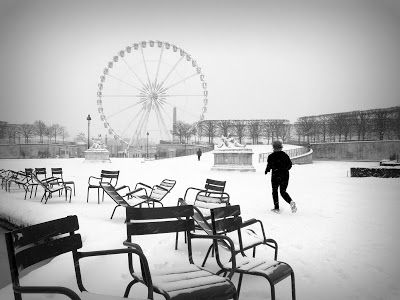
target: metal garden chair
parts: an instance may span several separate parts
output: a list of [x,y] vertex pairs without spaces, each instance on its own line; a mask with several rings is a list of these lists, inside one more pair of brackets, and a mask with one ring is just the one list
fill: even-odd
[[[236,261],[236,266],[233,270],[229,263],[223,263],[218,259],[220,247],[217,247],[217,242],[214,242],[215,252],[218,264],[221,269],[217,274],[225,274],[232,271],[239,274],[239,280],[237,290],[239,295],[243,277],[243,275],[250,275],[259,276],[265,278],[269,283],[271,291],[271,299],[275,300],[275,285],[289,276],[291,277],[291,283],[292,299],[296,300],[294,271],[287,263],[279,261],[275,259],[270,259],[247,257],[244,252],[247,249],[243,246],[241,230],[243,227],[243,223],[240,216],[240,207],[236,204],[235,206],[231,206],[216,208],[211,210],[212,234],[236,232],[238,234],[239,244],[239,248],[232,249],[232,245],[227,244],[223,241],[218,241],[219,245],[235,253]],[[273,245],[267,244],[268,246],[273,247]],[[277,253],[275,252],[275,258]]]
[[[237,299],[236,290],[230,279],[233,272],[228,273],[226,278],[214,274],[194,264],[192,256],[192,239],[201,239],[224,240],[231,246],[232,242],[228,237],[215,235],[196,235],[191,232],[194,229],[193,210],[192,206],[183,206],[179,207],[136,208],[130,207],[126,207],[127,227],[127,239],[123,244],[134,249],[138,249],[138,245],[132,242],[132,236],[154,234],[161,234],[180,232],[186,232],[188,239],[188,263],[181,262],[178,268],[164,268],[151,274],[154,291],[162,295],[167,299],[179,300],[190,299],[202,300],[215,299]],[[138,282],[148,285],[149,283],[148,278],[141,276],[137,276],[133,269],[131,269],[134,280],[128,284],[124,296],[128,297],[131,287]],[[235,258],[233,253],[231,253],[231,268],[235,270]]]
[[[60,294],[64,295],[70,299],[77,300],[83,299],[110,300],[125,299],[121,297],[89,293],[84,286],[80,266],[81,259],[85,258],[108,255],[126,254],[132,262],[132,256],[135,255],[140,259],[141,270],[143,277],[148,278],[147,285],[147,299],[153,299],[153,290],[147,260],[143,253],[137,249],[131,248],[116,249],[84,252],[78,251],[82,246],[82,242],[81,235],[75,232],[79,227],[77,216],[69,216],[67,217],[46,222],[11,231],[5,234],[7,247],[8,257],[11,274],[12,284],[15,300],[22,300],[22,295],[29,294],[36,294],[38,299],[44,299],[44,294]],[[77,294],[74,290],[60,286],[26,286],[20,284],[21,271],[40,262],[53,258],[68,252],[72,253],[72,259],[75,269],[75,275],[78,288],[81,293]]]
[[176,181],[171,179],[163,179],[160,184],[155,185],[151,187],[148,185],[141,182],[137,183],[134,190],[125,194],[129,198],[133,197],[137,197],[145,200],[148,205],[152,204],[153,208],[157,204],[163,206],[162,200],[166,197],[168,193],[172,190],[176,183]]
[[[115,187],[117,185],[120,171],[105,170],[101,170],[101,172],[100,177],[90,176],[88,180],[87,199],[87,203],[89,199],[89,193],[90,189],[97,189],[98,203],[99,205],[100,201],[100,190],[102,190],[101,183],[105,182],[109,183]],[[102,201],[104,201],[104,191],[103,189],[102,197]]]

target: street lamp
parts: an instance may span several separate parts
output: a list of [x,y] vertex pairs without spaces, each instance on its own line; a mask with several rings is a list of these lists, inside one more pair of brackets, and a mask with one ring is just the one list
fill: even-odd
[[89,113],[87,117],[88,118],[86,118],[88,122],[88,146],[87,146],[89,150],[90,145],[89,147],[90,144],[89,142],[90,140],[90,124],[91,118]]
[[147,145],[146,149],[147,147],[146,152],[146,157],[148,160],[148,142],[149,132],[147,132]]

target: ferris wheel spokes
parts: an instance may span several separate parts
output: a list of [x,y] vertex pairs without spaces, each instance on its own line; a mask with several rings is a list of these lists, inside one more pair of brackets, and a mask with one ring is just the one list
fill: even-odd
[[155,79],[154,83],[156,87],[157,86],[158,76],[160,68],[163,52],[164,48],[162,46],[161,49],[160,54],[157,66],[157,70],[156,72]]
[[137,74],[131,67],[123,57],[122,59],[128,68],[134,75],[138,81],[139,81],[142,86],[146,86],[145,85],[142,80],[141,80]]
[[116,80],[129,86],[139,91],[141,91],[141,89],[133,85],[132,84],[125,81],[117,77],[110,74],[106,74],[106,76],[110,77]]
[[171,88],[183,82],[184,82],[189,79],[199,74],[196,72],[194,73],[193,74],[186,77],[172,84],[167,87],[164,88],[165,92],[166,91]]
[[108,115],[108,118],[111,118],[123,112],[127,111],[127,110],[136,106],[143,103],[146,100],[142,100],[140,101],[139,101],[124,108],[112,114]]
[[181,61],[182,61],[183,57],[182,55],[180,58],[171,69],[167,74],[164,79],[161,83],[160,86],[164,86],[163,85],[167,79],[168,79],[170,75],[176,68]]
[[149,74],[146,62],[143,51],[143,47],[139,48],[141,49],[142,59],[143,57],[143,62],[146,74],[147,75],[148,85],[151,86],[151,83]]

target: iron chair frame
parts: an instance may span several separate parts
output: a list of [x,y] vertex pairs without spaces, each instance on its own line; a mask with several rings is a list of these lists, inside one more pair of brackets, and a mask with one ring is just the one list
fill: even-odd
[[[104,202],[104,191],[101,187],[100,183],[104,182],[108,182],[114,186],[114,187],[117,185],[120,171],[108,170],[101,170],[100,177],[92,176],[90,176],[88,180],[87,198],[87,202],[88,204],[89,197],[89,193],[90,189],[97,189],[98,203],[99,205],[100,203],[100,190],[103,190],[102,197],[102,202]],[[96,180],[96,184],[91,183],[91,180]],[[112,182],[115,181],[115,183]]]
[[[44,193],[41,199],[41,202],[45,201],[44,204],[47,204],[47,200],[51,198],[53,193],[58,192],[59,192],[59,196],[64,189],[65,191],[65,201],[68,201],[68,191],[70,191],[69,203],[70,202],[71,202],[72,191],[71,187],[65,185],[61,183],[57,183],[57,179],[50,180],[44,181],[38,179],[35,173],[32,173],[31,175],[34,182],[41,186],[44,190]],[[57,187],[53,187],[57,185]]]
[[[194,266],[200,270],[205,270],[194,264],[192,252],[192,239],[200,239],[223,240],[230,245],[234,245],[230,238],[222,235],[197,235],[191,232],[194,230],[193,210],[192,206],[188,205],[189,206],[171,207],[143,208],[127,207],[126,212],[127,239],[123,244],[128,247],[137,248],[138,245],[132,242],[132,236],[140,235],[166,233],[173,233],[179,231],[185,232],[188,238],[187,241],[189,264]],[[225,274],[228,279],[227,283],[233,292],[229,294],[229,298],[214,298],[217,299],[238,299],[235,286],[231,283],[231,278],[234,274],[233,270]],[[124,297],[128,297],[131,287],[138,282],[147,285],[146,279],[132,275],[135,278],[127,285]],[[154,292],[163,295],[167,300],[172,299],[168,292],[162,289],[162,286],[158,287],[156,282],[153,281]],[[233,251],[231,254],[231,261],[232,269],[235,269],[236,263]],[[210,298],[196,298],[196,300],[205,300]],[[136,223],[130,223],[133,221],[139,221]],[[209,271],[206,272],[217,276]],[[130,271],[135,274],[133,269]],[[133,264],[129,263],[130,267]]]
[[69,181],[65,181],[63,177],[63,171],[61,167],[56,167],[58,168],[51,168],[51,176],[55,178],[59,178],[58,180],[62,182],[63,184],[67,185],[71,185],[73,186],[74,196],[76,196],[75,189],[75,182],[73,181],[67,180]]
[[22,300],[22,294],[62,294],[73,300],[80,300],[81,298],[76,292],[68,288],[60,286],[22,286],[19,281],[20,277],[20,271],[42,261],[52,258],[65,253],[72,252],[75,275],[78,287],[81,292],[88,292],[83,284],[80,266],[80,259],[91,257],[100,256],[122,254],[127,254],[132,262],[133,253],[139,257],[142,272],[148,280],[148,288],[147,299],[153,299],[153,289],[147,260],[143,252],[132,248],[125,248],[82,252],[77,250],[82,248],[81,234],[74,232],[79,229],[78,217],[74,215],[18,229],[5,233],[9,264],[11,275],[13,291],[15,300]]
[[[275,284],[279,283],[282,280],[290,276],[291,280],[292,300],[296,299],[294,270],[285,262],[278,261],[275,259],[275,264],[271,265],[269,261],[265,263],[268,265],[267,272],[263,272],[259,270],[245,270],[245,268],[241,269],[241,265],[238,264],[234,272],[239,274],[239,278],[237,290],[239,296],[242,282],[243,275],[253,275],[265,278],[269,282],[271,291],[271,300],[275,300]],[[242,221],[240,215],[240,208],[239,204],[234,206],[228,206],[211,209],[211,218],[213,234],[221,232],[232,232],[237,231],[240,243],[240,248],[234,252],[243,256],[245,256],[241,236]],[[229,268],[222,264],[218,264],[221,269],[217,274],[225,274],[232,271],[232,268]],[[214,242],[216,256],[220,250],[217,246],[217,242]],[[231,246],[226,244],[224,248],[228,248]],[[223,241],[218,243],[224,243]]]
[[[148,205],[152,204],[153,208],[155,207],[155,204],[160,204],[158,205],[163,206],[162,200],[167,196],[174,187],[176,184],[176,180],[166,178],[162,180],[160,184],[157,184],[152,187],[151,186],[141,182],[137,183],[133,191],[129,191],[125,196],[129,198],[131,198],[135,196],[141,198],[145,199]],[[153,196],[154,191],[156,190],[159,189],[165,192],[165,194],[159,199],[155,199]],[[144,195],[137,194],[143,190],[144,194]],[[171,188],[166,188],[165,186],[169,186]]]
[[102,188],[109,197],[117,204],[114,209],[111,215],[110,219],[112,219],[115,212],[118,207],[133,207],[137,206],[141,207],[142,204],[146,202],[146,200],[141,199],[141,201],[132,205],[125,200],[122,195],[118,193],[118,191],[123,189],[124,188],[130,188],[127,186],[123,186],[119,188],[116,188],[111,184],[107,182],[102,182],[100,184]]

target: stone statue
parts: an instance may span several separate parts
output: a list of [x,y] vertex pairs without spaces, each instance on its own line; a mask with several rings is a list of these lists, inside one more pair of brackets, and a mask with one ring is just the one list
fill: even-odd
[[102,140],[101,134],[98,134],[100,135],[96,138],[92,137],[92,144],[90,148],[91,149],[99,150],[103,150],[106,149],[106,148]]
[[221,144],[216,147],[218,148],[245,148],[246,146],[239,143],[232,137],[231,138],[229,133],[227,137],[226,137],[222,135],[221,138]]

